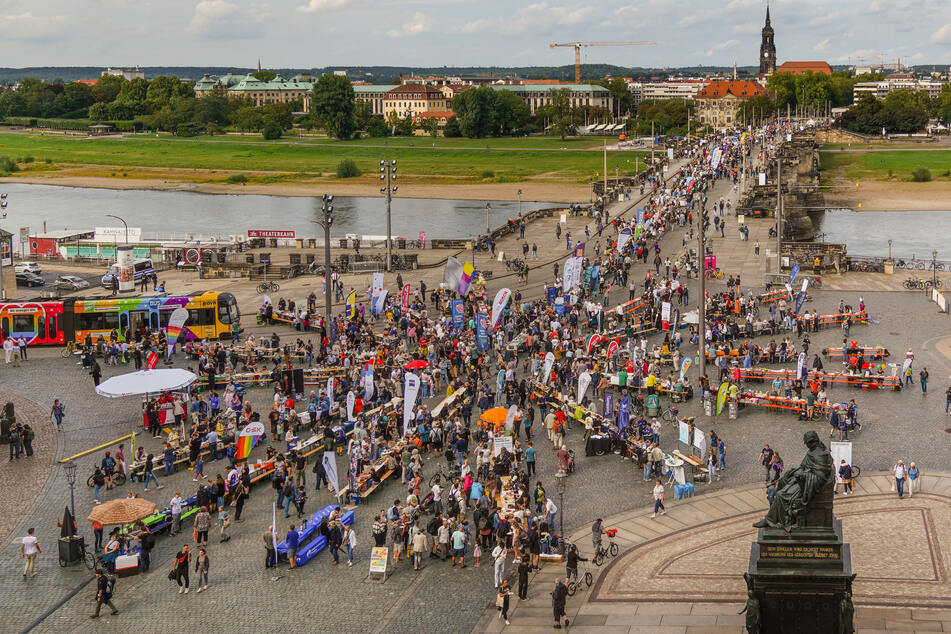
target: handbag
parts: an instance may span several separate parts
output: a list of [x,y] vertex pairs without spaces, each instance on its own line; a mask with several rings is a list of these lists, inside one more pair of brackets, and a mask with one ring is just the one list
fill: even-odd
[[168,580],[176,580],[176,573],[175,569],[173,569],[169,572],[168,576]]

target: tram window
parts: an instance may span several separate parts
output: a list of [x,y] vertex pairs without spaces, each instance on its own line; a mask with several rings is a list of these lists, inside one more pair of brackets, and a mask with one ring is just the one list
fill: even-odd
[[37,318],[37,329],[36,331],[40,339],[47,339],[46,328],[46,319],[44,315],[39,315]]
[[189,309],[189,317],[186,325],[196,326],[203,325],[213,325],[215,322],[215,316],[214,309],[208,308],[203,308],[201,309]]
[[13,315],[13,330],[15,333],[36,332],[35,327],[35,320],[34,315]]
[[81,313],[76,315],[76,330],[109,330],[118,329],[119,325],[118,313]]

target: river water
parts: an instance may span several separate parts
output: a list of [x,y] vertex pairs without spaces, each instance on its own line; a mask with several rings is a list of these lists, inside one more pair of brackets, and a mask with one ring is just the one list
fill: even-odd
[[946,241],[951,234],[951,212],[941,211],[860,211],[830,210],[821,214],[818,230],[823,233],[825,242],[847,244],[848,255],[887,257],[889,248],[888,241],[892,239],[892,255],[896,258],[906,258],[931,259],[932,249],[938,250],[938,260],[951,260],[951,242]]
[[[314,223],[321,215],[319,198],[260,195],[218,195],[182,191],[118,190],[9,183],[1,183],[0,192],[7,192],[7,217],[2,226],[9,231],[28,226],[32,234],[42,231],[44,221],[48,230],[91,230],[96,227],[116,227],[122,224],[106,214],[120,216],[132,227],[140,227],[144,237],[198,236],[213,237],[245,234],[249,230],[294,230],[298,238],[323,236],[323,229]],[[468,238],[486,230],[485,201],[434,199],[412,199],[395,196],[391,201],[392,236],[416,240],[420,231],[426,231],[428,238]],[[333,237],[342,237],[346,234],[381,236],[386,234],[385,204],[383,197],[337,197],[334,201]],[[496,228],[518,213],[518,202],[490,200],[490,227]],[[558,204],[522,202],[522,213]]]

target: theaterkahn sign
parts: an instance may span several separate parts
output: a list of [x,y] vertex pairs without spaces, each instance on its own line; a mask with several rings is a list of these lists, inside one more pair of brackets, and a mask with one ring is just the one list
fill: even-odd
[[296,237],[296,232],[292,230],[248,230],[247,234],[248,238],[265,238],[288,239],[292,239]]

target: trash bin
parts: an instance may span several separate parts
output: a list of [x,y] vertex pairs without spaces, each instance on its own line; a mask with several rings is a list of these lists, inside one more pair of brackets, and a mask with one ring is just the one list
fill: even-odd
[[81,561],[84,548],[84,541],[83,537],[78,535],[71,537],[61,537],[58,541],[59,560],[61,566],[70,565]]
[[659,412],[659,396],[656,394],[649,394],[646,400],[646,406],[647,412],[649,416],[657,416]]

